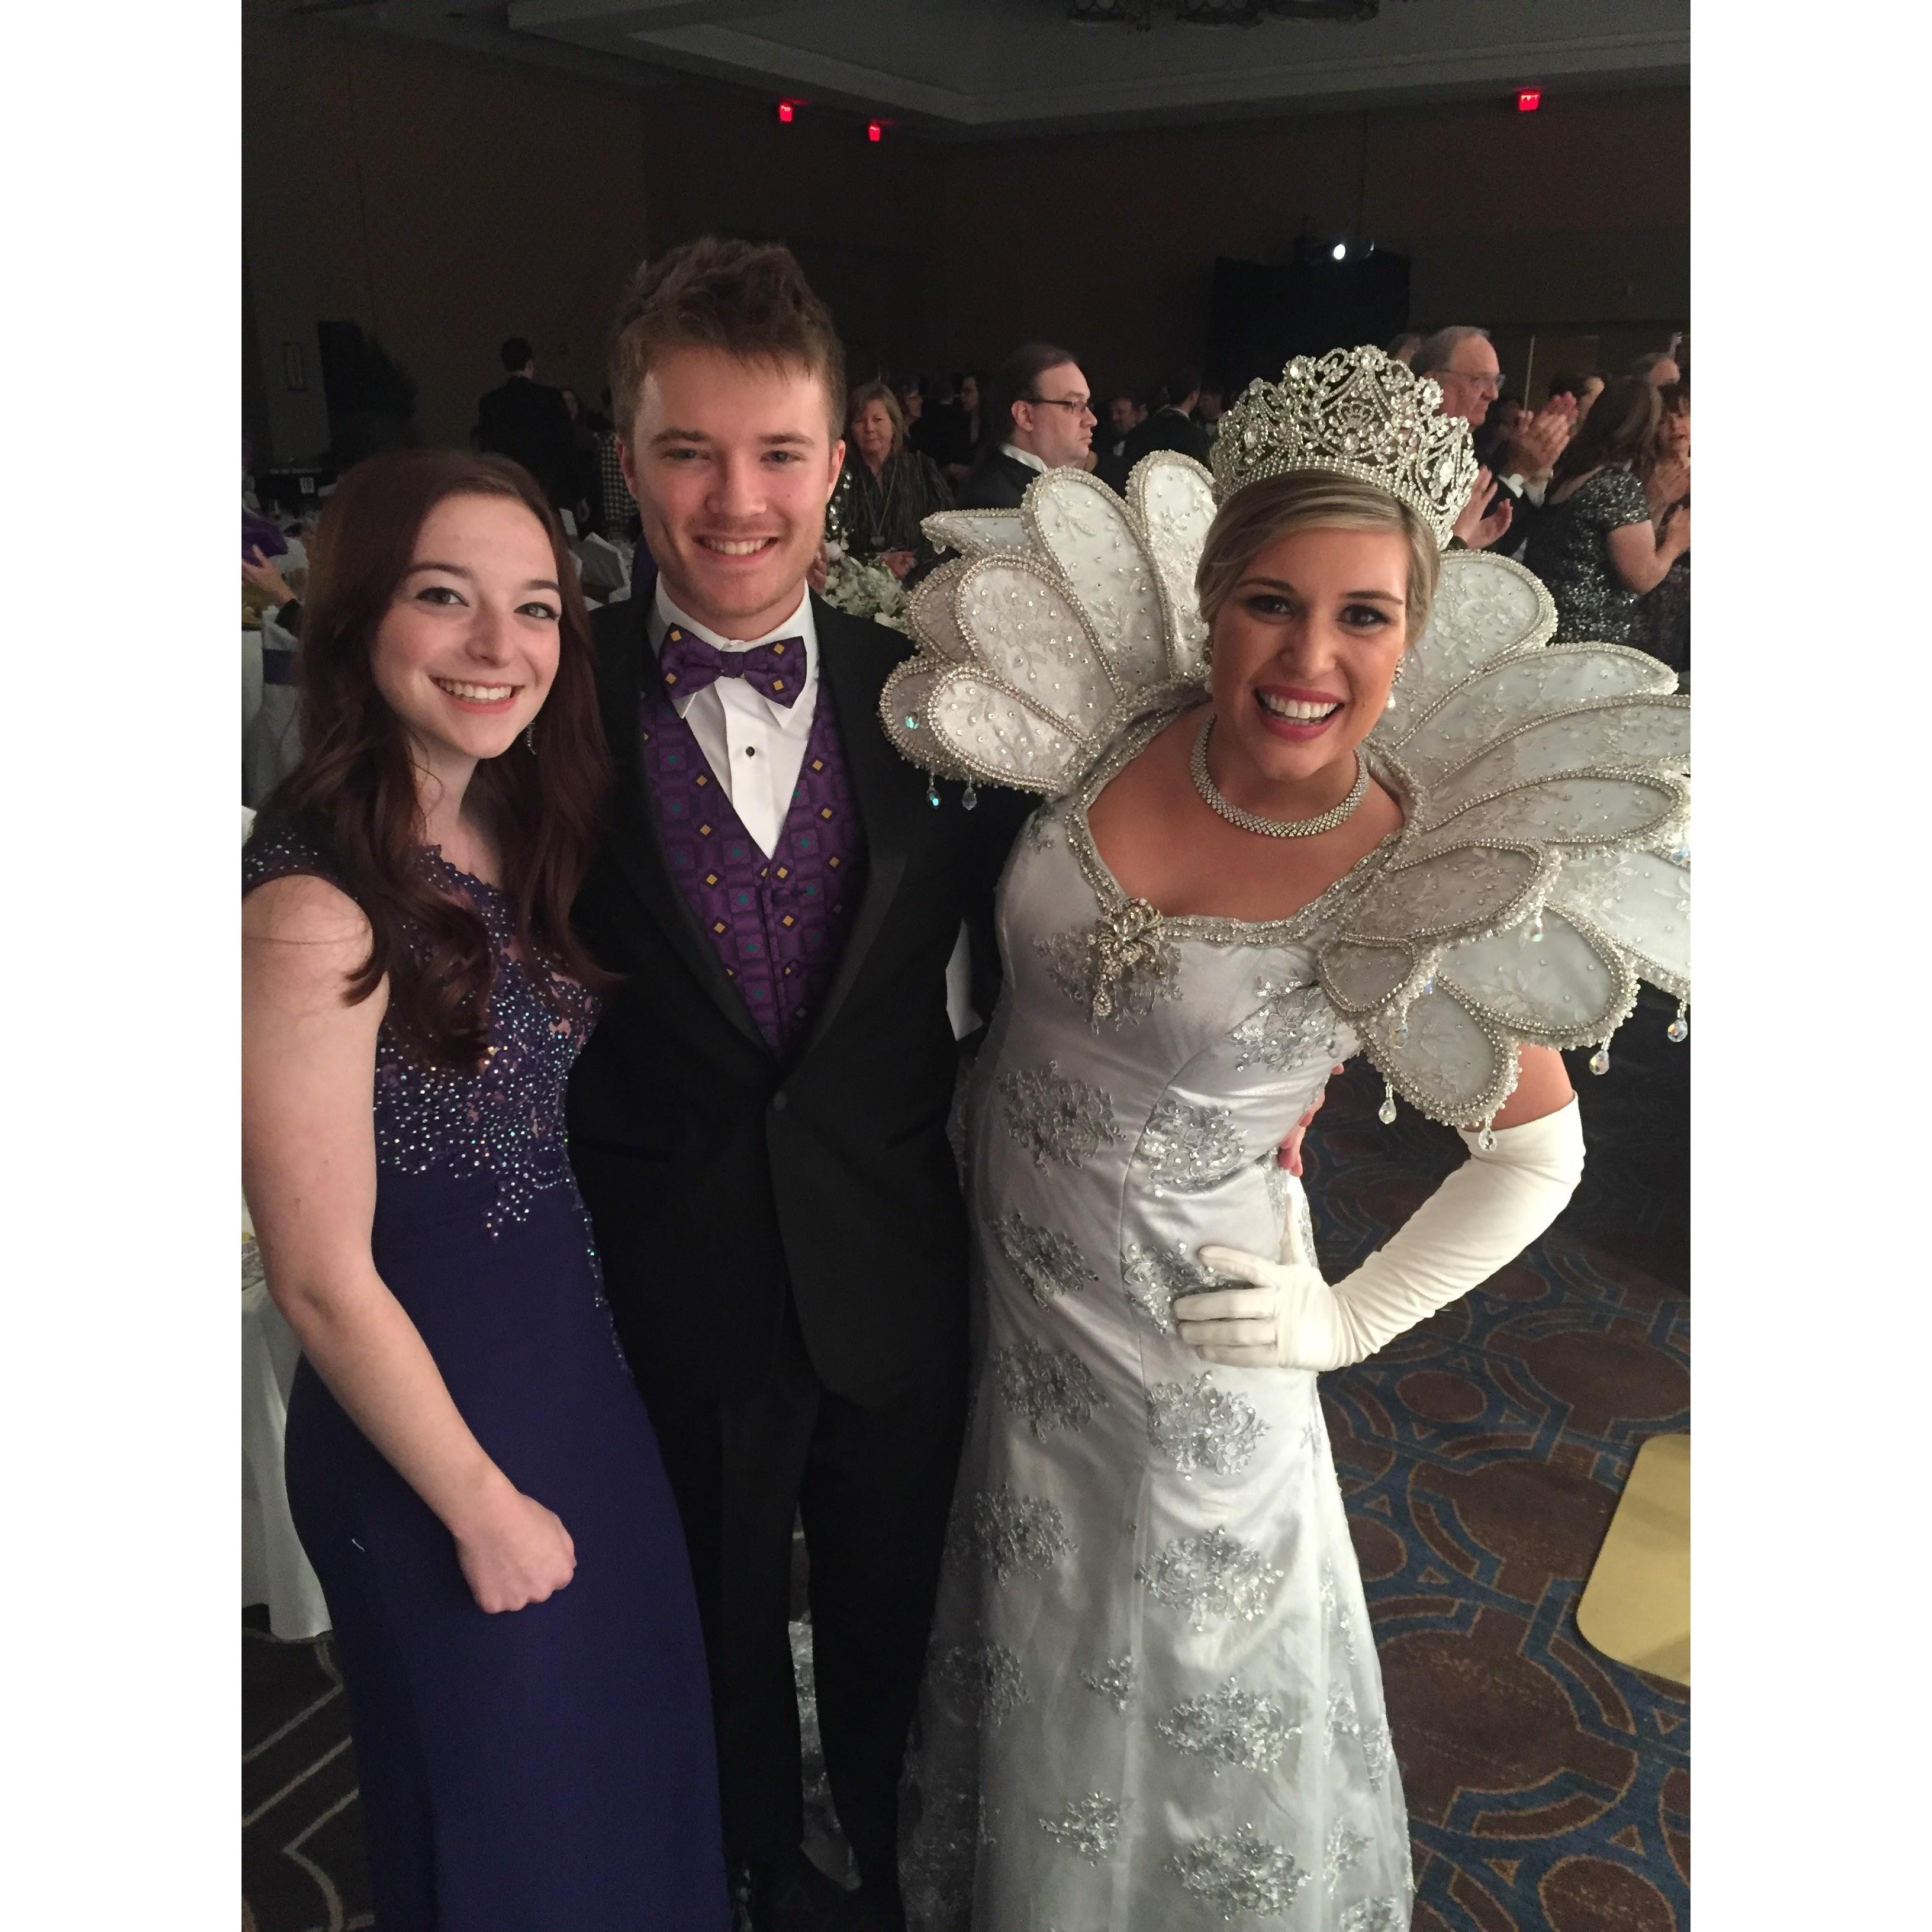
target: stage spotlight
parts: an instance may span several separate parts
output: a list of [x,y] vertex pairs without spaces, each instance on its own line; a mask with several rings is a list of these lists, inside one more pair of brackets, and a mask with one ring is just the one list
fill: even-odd
[[794,120],[796,104],[788,100],[781,100],[776,106],[776,118],[781,124],[790,124]]
[[1542,96],[1540,88],[1524,88],[1519,91],[1515,98],[1518,112],[1534,112],[1540,110]]
[[1338,262],[1346,260],[1348,251],[1346,243],[1337,242],[1331,250],[1332,258]]
[[868,141],[872,143],[880,143],[883,141],[884,124],[878,121],[873,121],[868,123],[867,134]]

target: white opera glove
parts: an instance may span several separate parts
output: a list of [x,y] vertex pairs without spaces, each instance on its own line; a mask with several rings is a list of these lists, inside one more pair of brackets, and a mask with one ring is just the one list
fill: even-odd
[[1475,1133],[1462,1134],[1470,1156],[1376,1252],[1340,1283],[1328,1286],[1307,1256],[1273,1261],[1233,1248],[1210,1244],[1198,1251],[1202,1266],[1250,1286],[1178,1297],[1172,1306],[1181,1339],[1207,1360],[1231,1365],[1328,1370],[1360,1361],[1513,1260],[1552,1223],[1574,1191],[1582,1170],[1583,1143],[1575,1097],[1554,1113],[1512,1128],[1494,1130],[1492,1147],[1485,1150]]

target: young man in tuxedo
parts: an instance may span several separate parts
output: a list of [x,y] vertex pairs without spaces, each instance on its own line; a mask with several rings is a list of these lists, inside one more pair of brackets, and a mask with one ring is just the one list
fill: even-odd
[[[883,682],[905,648],[898,633],[844,614],[808,592],[806,580],[842,460],[843,354],[828,316],[784,249],[706,238],[646,266],[627,292],[614,336],[614,387],[625,470],[656,571],[596,618],[602,709],[618,774],[608,832],[577,908],[580,932],[603,963],[624,976],[572,1076],[570,1150],[592,1217],[615,1323],[650,1412],[683,1519],[711,1665],[727,1841],[741,1928],[903,1924],[895,1858],[897,1785],[922,1661],[964,1418],[966,1360],[966,1228],[946,1129],[958,1062],[944,982],[962,922],[988,935],[993,884],[1027,804],[1016,793],[982,790],[974,810],[898,758],[877,716]],[[799,1721],[788,1630],[794,1516],[805,1528],[820,1728],[832,1796],[862,1882],[849,1902],[802,1856]]]

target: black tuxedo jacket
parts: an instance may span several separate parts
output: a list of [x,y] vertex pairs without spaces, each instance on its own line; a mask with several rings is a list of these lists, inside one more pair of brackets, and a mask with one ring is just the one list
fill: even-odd
[[1042,473],[997,448],[980,463],[959,487],[955,500],[959,508],[1016,508],[1021,505],[1026,488]]
[[1142,458],[1158,448],[1176,451],[1204,464],[1208,461],[1211,441],[1204,427],[1176,407],[1165,406],[1156,410],[1127,434],[1120,458],[1123,480]]
[[[724,1398],[754,1390],[770,1371],[789,1291],[811,1360],[825,1386],[862,1404],[887,1400],[914,1372],[965,1346],[966,1232],[954,1157],[946,1135],[958,1056],[945,1007],[944,970],[964,919],[974,934],[976,966],[991,957],[992,890],[1030,800],[1014,791],[983,788],[971,813],[962,808],[960,787],[942,780],[937,810],[928,801],[928,778],[892,749],[877,717],[882,684],[905,648],[896,633],[813,599],[823,703],[832,706],[868,850],[867,880],[846,947],[810,1030],[788,1064],[774,1057],[669,871],[640,765],[640,682],[658,673],[644,625],[653,586],[645,576],[630,600],[595,614],[601,706],[618,777],[608,830],[574,909],[577,928],[600,963],[625,976],[574,1070],[568,1095],[569,1152],[596,1228],[609,1302],[634,1372],[646,1395]],[[991,983],[976,973],[976,1004],[990,1012]]]
[[531,472],[554,506],[573,506],[578,500],[576,453],[572,424],[561,392],[520,376],[512,376],[502,386],[482,396],[478,403],[478,442],[482,452],[506,455]]

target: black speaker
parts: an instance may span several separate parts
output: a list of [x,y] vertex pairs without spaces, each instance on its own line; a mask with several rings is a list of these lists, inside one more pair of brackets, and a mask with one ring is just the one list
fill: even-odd
[[1208,369],[1227,380],[1229,402],[1257,376],[1274,380],[1292,357],[1368,343],[1383,344],[1407,327],[1411,264],[1407,256],[1379,248],[1336,261],[1324,248],[1302,250],[1298,260],[1281,266],[1218,258],[1215,265],[1209,328]]

